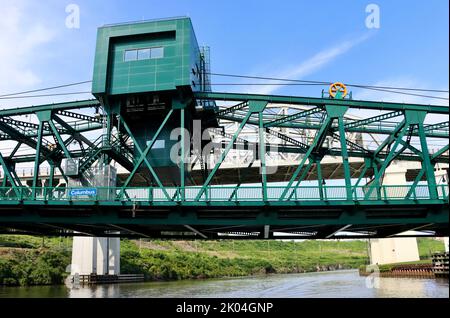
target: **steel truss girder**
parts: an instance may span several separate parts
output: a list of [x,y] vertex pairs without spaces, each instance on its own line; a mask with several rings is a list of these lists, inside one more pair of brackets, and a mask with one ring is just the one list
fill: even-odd
[[372,123],[381,121],[383,120],[401,116],[403,115],[403,111],[397,111],[385,114],[357,121],[349,122],[345,124],[345,128],[348,129],[359,127],[365,125]]
[[311,109],[296,114],[285,116],[281,118],[272,121],[264,124],[264,127],[268,128],[281,125],[282,124],[288,122],[294,121],[300,118],[302,118],[318,113],[323,112],[323,109],[319,107]]
[[84,120],[86,121],[98,123],[102,123],[103,121],[103,116],[98,118],[82,114],[75,113],[64,110],[60,110],[56,111],[56,114],[67,117]]
[[337,106],[347,106],[351,108],[385,110],[406,110],[425,111],[429,113],[444,114],[448,114],[449,110],[448,106],[425,105],[421,104],[411,104],[386,102],[364,101],[323,98],[300,97],[294,96],[267,95],[249,94],[213,92],[194,92],[195,98],[202,99],[229,101],[248,101],[246,100],[262,101],[270,103],[307,105],[316,106],[336,105]]
[[[12,127],[2,122],[0,122],[0,130],[2,130],[5,132],[15,140],[21,143],[25,144],[31,148],[36,149],[37,149],[38,145],[38,142],[32,138],[23,134]],[[44,157],[49,157],[51,153],[51,151],[41,145],[39,148],[39,151],[43,151]]]
[[0,110],[0,117],[10,116],[14,116],[32,114],[42,111],[54,111],[63,110],[76,109],[96,107],[100,107],[101,105],[99,101],[94,99],[90,99],[92,100],[88,100],[69,102],[49,104],[16,108],[7,109],[3,110]]
[[[392,132],[392,126],[383,126],[381,121],[381,125],[376,126],[372,127],[373,126],[366,127],[362,125],[361,126],[353,127],[346,128],[346,132],[363,133],[390,135]],[[312,123],[305,121],[297,121],[295,122],[287,122],[271,127],[285,128],[308,129],[312,130],[316,130],[320,129],[321,125]],[[448,139],[448,131],[438,127],[434,129],[430,128],[435,125],[429,125],[430,127],[425,130],[426,137],[443,138]],[[243,116],[226,115],[218,116],[219,119],[222,119],[236,122],[240,122],[243,120]],[[254,125],[258,125],[258,122],[250,119],[247,123]],[[418,135],[418,130],[413,130],[411,135],[417,137]],[[338,129],[337,125],[333,125],[331,130],[335,131]]]
[[223,116],[230,113],[240,110],[241,110],[246,107],[248,107],[248,101],[244,101],[244,102],[238,104],[231,107],[229,107],[223,110],[216,112],[216,116]]
[[280,139],[290,143],[299,147],[304,151],[302,152],[306,152],[309,146],[301,142],[283,134],[279,132],[273,130],[269,128],[266,128],[266,132]]

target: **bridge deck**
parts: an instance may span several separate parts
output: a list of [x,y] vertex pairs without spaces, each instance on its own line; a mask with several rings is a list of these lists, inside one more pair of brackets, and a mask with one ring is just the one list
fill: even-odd
[[[349,237],[388,237],[407,230],[417,229],[435,231],[434,235],[448,235],[449,202],[447,185],[440,185],[437,198],[432,198],[427,186],[418,186],[411,192],[411,186],[379,186],[367,197],[367,187],[353,187],[351,199],[347,197],[346,186],[324,186],[321,197],[320,187],[299,187],[290,191],[285,199],[280,199],[285,187],[266,187],[267,197],[263,200],[263,187],[210,187],[198,198],[202,187],[164,188],[166,193],[160,188],[94,188],[35,188],[22,188],[18,193],[6,188],[0,189],[0,233],[21,233],[55,235],[81,235],[178,238],[216,239],[221,238],[336,238],[340,231],[352,232]],[[91,194],[80,194],[82,190],[89,190]],[[284,232],[283,236],[277,236],[277,232]]]

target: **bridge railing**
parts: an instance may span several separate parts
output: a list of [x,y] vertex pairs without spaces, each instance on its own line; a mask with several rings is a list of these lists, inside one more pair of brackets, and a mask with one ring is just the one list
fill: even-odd
[[[85,201],[118,202],[128,201],[135,202],[230,202],[254,202],[263,201],[264,195],[263,186],[210,186],[203,192],[201,187],[192,186],[183,188],[177,187],[167,187],[163,189],[156,187],[131,187],[123,189],[119,187],[74,188],[70,187],[39,187],[35,188],[21,187],[15,190],[10,187],[0,187],[0,201],[16,200],[55,201]],[[282,186],[267,186],[266,191],[266,201],[346,201],[348,195],[346,186],[324,186],[320,188],[315,186],[305,186],[288,189]],[[387,185],[375,187],[369,191],[369,186],[352,187],[352,201],[358,201],[415,200],[426,200],[433,199],[427,185],[418,185],[413,188],[409,185]],[[448,185],[437,185],[437,199],[448,201],[449,195]]]

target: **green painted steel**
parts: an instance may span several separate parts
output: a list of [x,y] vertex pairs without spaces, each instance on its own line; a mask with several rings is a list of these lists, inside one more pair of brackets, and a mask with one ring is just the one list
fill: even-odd
[[290,96],[268,95],[247,94],[214,92],[198,92],[193,95],[199,99],[207,99],[229,101],[246,101],[250,100],[259,101],[265,101],[270,103],[285,104],[294,104],[316,106],[324,106],[328,105],[347,106],[354,108],[384,110],[406,110],[425,111],[429,113],[444,114],[449,114],[449,108],[445,106],[428,105],[418,104],[395,103],[385,102],[365,101],[321,98]]
[[[191,20],[187,18],[179,18],[166,20],[146,21],[139,23],[122,24],[105,26],[98,29],[94,68],[94,74],[92,86],[92,93],[96,96],[106,95],[129,94],[158,91],[176,90],[177,86],[191,86],[193,81],[196,85],[193,87],[200,87],[199,77],[193,74],[191,70],[200,69],[200,53]],[[161,47],[163,51],[162,57],[152,58],[143,57],[142,59],[130,60],[125,60],[126,50],[151,49]],[[147,50],[142,52],[147,54]]]
[[[242,185],[232,197],[229,196],[237,189],[233,186],[207,186],[208,196],[200,195],[205,191],[202,186],[174,187],[130,187],[126,188],[120,187],[95,187],[95,194],[80,195],[72,192],[94,189],[90,187],[18,187],[18,194],[6,187],[0,187],[0,204],[10,204],[15,201],[19,204],[43,205],[57,205],[63,202],[70,202],[75,204],[121,205],[127,202],[137,202],[141,204],[163,206],[205,204],[213,206],[235,206],[237,203],[241,205],[266,205],[265,200],[272,206],[288,206],[294,204],[299,204],[303,206],[323,206],[326,202],[335,204],[366,205],[385,204],[382,202],[391,201],[410,203],[415,200],[419,200],[421,204],[433,204],[437,203],[448,204],[449,200],[449,185],[436,185],[436,197],[430,192],[428,185],[384,185],[379,187],[381,196],[366,195],[371,189],[367,186],[360,186],[352,187],[354,194],[349,200],[346,186],[301,186],[294,189],[294,195],[284,200],[279,200],[287,186],[250,186]],[[411,189],[413,193],[414,200],[404,201]],[[148,200],[150,191],[152,195],[152,200]],[[184,199],[180,194],[184,190],[185,195]],[[263,188],[265,188],[267,194],[264,194]],[[322,198],[319,190],[323,191]]]
[[[187,17],[125,24],[110,25],[99,28],[95,56],[92,92],[97,100],[42,105],[0,111],[0,139],[18,142],[7,156],[0,154],[0,164],[4,173],[0,191],[0,234],[4,229],[17,228],[28,231],[44,227],[43,232],[55,234],[54,227],[78,231],[81,223],[96,229],[91,235],[107,235],[111,225],[149,226],[146,230],[157,238],[164,230],[182,233],[186,225],[213,226],[213,230],[203,227],[205,237],[212,238],[220,225],[234,227],[245,226],[244,232],[261,232],[258,226],[300,226],[311,226],[317,237],[327,237],[344,226],[353,225],[367,226],[381,237],[424,226],[441,234],[448,234],[448,185],[437,184],[435,178],[437,163],[449,164],[448,146],[441,141],[449,136],[449,121],[425,125],[426,115],[433,114],[448,116],[449,108],[445,106],[363,101],[342,98],[340,91],[333,97],[321,98],[210,92],[207,53],[198,47],[191,20]],[[83,184],[89,183],[86,176],[95,164],[106,165],[114,161],[130,172],[113,187],[69,187],[70,177]],[[394,160],[420,162],[410,185],[383,185],[384,175]],[[272,148],[283,154],[298,154],[294,163],[274,179],[268,172],[268,161]],[[246,151],[252,150],[255,158],[241,168],[235,166],[236,176],[223,169],[225,160],[235,146]],[[209,140],[202,140],[199,150],[190,142],[194,134],[203,135],[207,129],[224,138],[216,144],[222,147],[210,163],[212,151],[202,152]],[[34,162],[31,187],[22,185],[16,171],[16,163]],[[287,112],[282,115],[268,108],[269,103],[277,105],[300,105],[301,110]],[[70,175],[65,173],[61,163],[65,160],[78,159],[78,174]],[[352,119],[348,113],[359,109],[379,111],[377,115],[362,119]],[[343,185],[329,186],[326,181],[335,171],[339,172]],[[290,128],[307,130],[301,141],[288,136]],[[361,134],[376,134],[379,138],[374,146],[364,143]],[[39,174],[39,166],[46,161],[51,168],[47,181]],[[190,158],[195,156],[200,163],[201,173],[193,176]],[[236,123],[237,131],[228,134],[220,119]],[[54,186],[55,171],[60,171],[67,186]],[[439,137],[440,149],[430,154],[430,141]],[[169,154],[178,143],[180,160],[176,162]],[[257,130],[253,140],[242,135],[248,127]],[[19,155],[22,145],[33,149],[33,154]],[[18,117],[25,115],[37,116],[39,124]],[[331,158],[336,170],[331,172],[325,157]],[[95,132],[98,138],[92,142],[85,132]],[[249,187],[248,175],[258,185]],[[231,106],[227,103],[217,106],[218,101],[235,102]],[[174,137],[174,129],[181,129],[181,134]],[[314,178],[315,186],[304,186]],[[84,111],[88,108],[96,116],[89,115]],[[80,149],[71,147],[76,142]],[[295,228],[288,233],[300,231]]]
[[14,116],[30,114],[34,114],[41,111],[45,111],[49,110],[51,111],[66,110],[86,108],[97,107],[101,105],[99,101],[94,99],[89,99],[91,100],[77,101],[60,103],[48,104],[15,108],[0,110],[0,117],[9,116]]

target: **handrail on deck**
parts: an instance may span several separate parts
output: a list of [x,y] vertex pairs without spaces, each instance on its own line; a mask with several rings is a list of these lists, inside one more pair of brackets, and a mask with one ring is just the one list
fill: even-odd
[[[194,186],[190,187],[167,187],[163,189],[158,187],[128,187],[124,189],[120,187],[38,187],[34,188],[30,187],[0,187],[0,201],[14,200],[19,201],[82,201],[105,202],[193,202],[251,202],[264,201],[264,188],[260,186],[209,186],[199,199],[197,195],[201,192],[202,186]],[[265,201],[325,201],[329,202],[336,201],[380,201],[403,200],[441,200],[449,202],[449,185],[437,185],[437,198],[427,185],[418,185],[414,187],[410,185],[384,185],[376,187],[369,193],[369,186],[360,186],[352,187],[350,199],[346,186],[324,186],[310,186],[293,187],[288,191],[288,195],[283,196],[286,186],[267,186]]]

